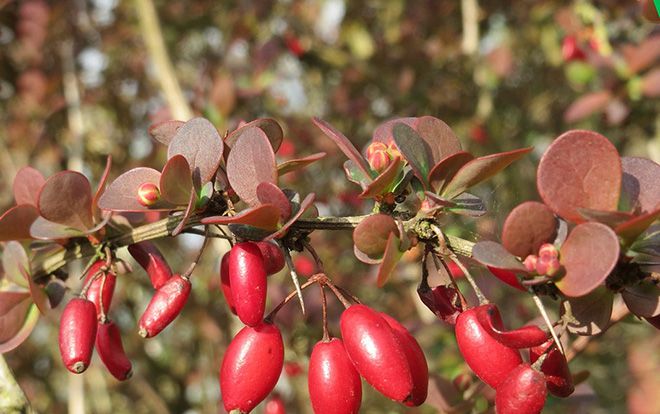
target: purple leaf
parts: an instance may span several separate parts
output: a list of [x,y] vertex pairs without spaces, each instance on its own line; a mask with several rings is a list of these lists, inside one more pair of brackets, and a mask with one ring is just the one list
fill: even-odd
[[396,157],[381,174],[368,184],[364,190],[360,195],[361,198],[372,198],[376,196],[384,194],[392,190],[393,186],[395,185],[403,167],[403,162],[400,158]]
[[15,201],[17,205],[26,204],[37,206],[39,192],[46,180],[38,170],[28,166],[20,169],[17,173],[13,183],[13,190]]
[[568,297],[578,297],[588,294],[603,283],[618,261],[620,248],[618,238],[612,229],[600,223],[589,222],[578,225],[570,233],[560,250],[560,262],[565,267],[566,273],[564,277],[556,282],[557,287]]
[[544,204],[532,201],[528,201],[516,206],[509,214],[504,223],[502,231],[502,244],[509,252],[523,259],[532,254],[536,255],[541,245],[545,243],[552,243],[556,236],[558,223],[552,211]]
[[282,163],[277,166],[278,175],[282,176],[288,173],[304,168],[313,163],[325,157],[327,153],[323,152],[319,152],[302,158],[290,160]]
[[431,168],[430,151],[427,147],[426,143],[414,129],[404,123],[398,123],[393,126],[392,132],[394,140],[399,150],[423,185],[426,189],[428,186],[427,178]]
[[621,159],[623,172],[621,186],[621,199],[620,204],[623,204],[626,211],[639,209],[642,213],[652,211],[660,206],[660,165],[648,159],[633,157],[622,157]]
[[429,173],[428,179],[431,187],[436,193],[440,193],[442,189],[454,176],[458,170],[474,158],[469,152],[461,151],[449,155],[435,164]]
[[571,123],[587,118],[593,114],[602,112],[606,107],[613,97],[610,91],[599,91],[597,92],[591,92],[583,95],[578,98],[568,107],[564,113],[564,122]]
[[462,148],[460,142],[450,127],[444,122],[434,117],[428,116],[424,116],[417,119],[412,126],[417,132],[426,142],[427,146],[430,150],[431,163],[434,165],[451,155],[460,152]]
[[660,217],[660,208],[657,209],[633,218],[615,227],[615,231],[623,240],[626,245],[630,244],[652,224]]
[[188,203],[183,215],[182,219],[175,228],[172,232],[172,237],[176,236],[181,233],[189,219],[192,213],[195,209],[197,195],[195,191],[191,191],[190,194]]
[[284,134],[282,128],[274,119],[268,118],[262,118],[255,120],[241,126],[228,135],[224,142],[228,147],[233,148],[236,142],[241,138],[242,134],[251,129],[256,127],[262,130],[268,139],[274,152],[277,152],[283,140]]
[[361,172],[365,178],[369,179],[373,178],[373,174],[367,162],[364,158],[347,137],[326,122],[318,118],[313,118],[313,123],[327,136],[334,141],[341,151],[345,154],[348,159],[352,161]]
[[30,234],[32,238],[40,240],[52,240],[65,239],[77,237],[82,237],[86,232],[70,227],[64,224],[56,223],[43,218],[44,217],[38,217],[32,224],[30,228]]
[[493,154],[473,159],[461,167],[441,191],[443,197],[451,199],[462,193],[471,187],[480,183],[496,174],[531,151],[531,147],[501,153]]
[[372,260],[380,260],[385,252],[390,233],[394,233],[398,237],[399,233],[395,220],[390,216],[385,214],[375,214],[366,218],[360,222],[353,232],[353,240],[356,248]]
[[100,215],[98,209],[98,201],[105,190],[105,187],[108,179],[112,164],[112,156],[108,154],[106,161],[106,165],[100,180],[98,184],[97,189],[92,200],[92,211],[94,215],[95,219],[99,219]]
[[83,231],[94,226],[92,210],[92,196],[90,183],[85,176],[77,172],[67,170],[58,173],[50,177],[42,187],[39,194],[38,207],[41,216],[50,221],[68,226]]
[[30,227],[39,215],[37,208],[33,205],[29,204],[21,204],[13,207],[6,211],[0,218],[0,241],[17,240],[29,239],[32,238],[30,234]]
[[213,178],[222,160],[223,152],[223,142],[215,127],[207,120],[203,118],[195,118],[188,121],[176,131],[175,135],[168,147],[168,160],[178,154],[180,154],[184,156],[188,162],[196,189],[200,188]]
[[117,211],[131,211],[138,212],[168,210],[172,210],[175,206],[162,200],[149,207],[142,205],[138,200],[138,190],[141,185],[145,183],[151,183],[157,186],[160,184],[161,173],[154,169],[143,167],[138,167],[124,173],[115,179],[107,188],[99,200],[99,207],[104,210]]
[[26,290],[18,290],[12,291],[4,290],[0,292],[0,317],[4,316],[26,299],[30,298],[30,293]]
[[276,232],[267,237],[266,240],[270,240],[282,237],[295,222],[297,220],[309,209],[313,207],[313,203],[315,199],[315,194],[310,192],[300,204],[299,208],[280,229]]
[[168,120],[153,124],[149,127],[148,132],[151,137],[155,140],[165,145],[169,145],[175,136],[177,131],[185,124],[185,122],[176,120]]
[[580,223],[586,221],[578,212],[579,208],[607,211],[616,211],[618,203],[621,185],[621,161],[615,147],[603,136],[595,132],[580,130],[572,130],[561,135],[549,147],[541,159],[537,171],[537,188],[542,199],[556,214],[569,221]]
[[186,158],[182,154],[177,154],[170,158],[165,165],[159,180],[159,186],[162,198],[169,203],[176,205],[187,205],[189,201],[191,192],[194,192],[193,182],[190,167]]
[[601,223],[613,228],[623,223],[628,221],[634,217],[632,213],[620,211],[604,211],[585,208],[578,208],[577,211],[582,217],[588,221],[592,221]]
[[660,315],[660,288],[656,285],[652,283],[643,283],[631,287],[627,287],[621,292],[624,301],[632,313],[638,316],[650,318]]
[[234,216],[216,216],[204,218],[200,221],[204,224],[240,224],[247,225],[271,232],[277,230],[280,217],[280,211],[277,206],[270,204],[263,204],[256,207],[247,209]]
[[[34,306],[30,306],[25,310],[21,308],[25,305],[21,304],[19,309],[17,307],[7,319],[0,318],[0,332],[4,332],[13,330],[8,327],[18,322],[22,322],[18,329],[11,336],[9,335],[0,334],[1,337],[0,342],[0,354],[8,352],[14,349],[26,340],[38,322],[39,316],[39,310]],[[27,304],[30,305],[30,301],[26,301]],[[4,337],[9,336],[8,339]]]
[[397,118],[384,122],[377,126],[373,133],[372,138],[372,142],[379,142],[384,143],[387,147],[394,142],[393,133],[392,131],[394,126],[398,123],[402,123],[407,125],[413,127],[418,119],[419,118],[413,117],[407,117],[405,118]]
[[261,182],[277,183],[277,171],[274,153],[266,135],[260,128],[252,127],[242,133],[241,138],[233,146],[228,156],[226,170],[230,184],[239,197],[249,205],[253,206],[258,204],[256,189]]
[[[569,332],[580,335],[589,336],[598,334],[605,330],[608,326],[611,318],[613,302],[613,293],[604,286],[600,286],[586,295],[574,298],[568,298],[567,300],[571,310],[572,320],[567,325]],[[562,316],[564,313],[564,305],[561,309]]]
[[291,216],[292,212],[291,204],[288,198],[280,188],[274,184],[267,182],[262,182],[257,187],[257,197],[260,204],[271,204],[276,206],[280,213],[280,218],[284,223]]
[[472,253],[473,259],[484,265],[503,270],[526,274],[527,271],[523,264],[512,254],[508,251],[499,243],[491,241],[480,241],[473,246]]
[[383,259],[379,266],[377,276],[377,287],[383,287],[395,269],[399,261],[403,254],[399,249],[400,240],[394,232],[390,232],[383,255]]

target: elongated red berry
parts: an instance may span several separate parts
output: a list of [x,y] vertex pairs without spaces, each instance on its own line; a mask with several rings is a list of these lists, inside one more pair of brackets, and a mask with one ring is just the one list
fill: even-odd
[[547,394],[544,375],[534,369],[528,364],[522,364],[511,371],[509,375],[496,390],[495,406],[497,414],[537,414],[541,412],[545,404]]
[[228,306],[233,314],[236,314],[236,311],[233,299],[233,296],[230,283],[229,270],[229,262],[230,252],[226,252],[223,256],[221,260],[220,270],[221,284],[221,288],[226,301]]
[[124,350],[119,329],[112,321],[107,321],[99,323],[96,337],[96,350],[107,369],[117,380],[122,381],[132,377],[132,365]]
[[403,403],[408,406],[418,406],[425,402],[427,397],[428,391],[429,376],[428,365],[422,349],[416,340],[403,325],[390,316],[384,313],[379,313],[394,331],[403,347],[412,373],[413,387],[411,398]]
[[59,346],[62,359],[68,370],[74,373],[81,373],[85,371],[89,365],[93,351],[97,328],[97,322],[96,307],[91,301],[81,298],[74,298],[66,305],[60,321],[59,338]]
[[249,326],[253,326],[261,322],[263,318],[266,303],[267,285],[265,264],[259,248],[254,242],[242,242],[234,245],[230,252],[229,261],[229,278],[233,300],[237,315],[242,322]]
[[283,367],[284,355],[284,348],[281,333],[275,325],[261,322],[254,326],[246,326],[236,335],[229,345],[225,353],[220,370],[220,384],[223,403],[226,411],[237,410],[247,413],[267,397],[276,385]]
[[535,325],[529,325],[513,330],[507,331],[503,330],[503,324],[500,313],[496,306],[489,304],[475,308],[477,319],[490,335],[503,344],[508,347],[519,349],[539,346],[548,340],[548,334]]
[[403,346],[392,329],[378,312],[364,305],[352,305],[341,314],[340,327],[346,351],[357,370],[363,378],[377,390],[388,398],[400,402],[409,400],[413,391],[413,378],[408,360]]
[[174,275],[159,289],[154,294],[151,300],[139,321],[139,335],[145,338],[153,337],[159,333],[173,321],[179,314],[183,308],[189,296],[191,288],[191,284],[189,280],[178,275]]
[[549,392],[556,396],[564,398],[569,396],[573,393],[575,389],[566,358],[561,353],[557,347],[553,339],[549,339],[548,341],[541,345],[530,349],[530,364],[536,362],[542,354],[547,353],[545,359],[541,365],[540,370],[545,374],[546,384]]
[[457,319],[455,327],[455,334],[459,350],[467,364],[480,379],[493,388],[497,388],[507,377],[512,370],[522,363],[522,359],[518,350],[508,347],[495,339],[479,321],[477,315],[481,307],[476,307],[464,311]]
[[[98,260],[90,267],[84,280],[84,284],[86,284],[93,278],[95,278],[91,284],[87,292],[87,299],[95,304],[97,316],[100,318],[102,314],[107,314],[111,304],[115,288],[116,280],[115,274],[109,271],[100,271],[106,264],[104,260]],[[101,312],[101,303],[103,306],[103,312]]]
[[312,406],[315,414],[347,414],[358,413],[361,404],[362,388],[360,377],[347,354],[343,342],[338,338],[333,338],[328,341],[319,341],[313,348],[309,363],[308,386]]
[[145,241],[133,244],[128,247],[128,250],[131,255],[145,270],[154,288],[158,289],[168,281],[172,275],[172,272],[167,262],[156,245],[149,241]]
[[281,249],[277,244],[270,242],[264,241],[256,242],[256,243],[262,255],[266,269],[266,272],[269,276],[277,273],[284,268],[285,264],[284,254]]

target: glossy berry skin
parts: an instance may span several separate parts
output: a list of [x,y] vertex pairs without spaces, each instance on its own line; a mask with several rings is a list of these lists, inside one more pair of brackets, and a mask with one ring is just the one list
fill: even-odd
[[275,386],[283,369],[284,349],[281,333],[275,325],[263,322],[253,326],[246,326],[236,335],[229,345],[224,355],[220,371],[220,381],[221,393],[224,406],[227,411],[238,410],[245,413],[249,412],[268,396]]
[[128,250],[131,255],[146,272],[149,277],[153,287],[157,290],[166,283],[172,276],[172,272],[167,262],[154,243],[147,241],[141,242],[128,246]]
[[541,345],[530,349],[530,364],[536,362],[541,355],[548,349],[547,355],[540,368],[541,372],[545,374],[546,384],[549,392],[555,396],[564,398],[569,396],[573,393],[575,389],[570,371],[566,359],[561,353],[556,346],[552,338]]
[[232,290],[231,290],[229,274],[229,262],[230,252],[226,252],[223,256],[221,260],[220,270],[221,284],[221,288],[226,301],[228,306],[233,314],[236,314],[236,311],[233,299]]
[[342,313],[340,321],[340,328],[345,347],[350,359],[362,377],[378,391],[390,399],[400,402],[409,400],[413,391],[413,378],[405,350],[394,331],[380,314],[374,310],[364,305],[352,305]]
[[360,377],[347,354],[342,340],[338,338],[333,338],[328,341],[319,341],[313,348],[309,363],[308,386],[311,403],[315,414],[351,414],[358,413],[361,404],[362,388]]
[[263,318],[265,308],[267,291],[266,268],[260,250],[256,244],[252,242],[238,243],[231,249],[229,259],[229,278],[233,300],[237,315],[242,322],[249,326],[254,326],[260,323]]
[[[479,322],[477,315],[481,308],[490,305],[484,305],[464,311],[456,320],[455,333],[458,347],[465,361],[472,370],[480,379],[493,388],[497,388],[507,377],[512,370],[522,363],[522,359],[518,350],[508,347],[497,341]],[[498,321],[494,321],[498,329],[502,328]]]
[[159,333],[173,321],[179,314],[183,308],[189,296],[191,288],[191,284],[189,280],[184,278],[179,275],[174,275],[159,289],[154,294],[151,300],[139,321],[139,335],[145,338],[153,337]]
[[146,207],[151,206],[155,204],[159,201],[161,196],[160,191],[157,185],[153,183],[146,182],[142,184],[138,187],[137,195],[137,199],[139,203]]
[[105,323],[99,323],[96,338],[96,347],[97,353],[108,370],[117,380],[122,381],[132,377],[132,365],[124,350],[119,329],[111,320]]
[[66,306],[60,320],[59,337],[59,346],[62,359],[68,370],[74,373],[81,373],[85,371],[89,365],[93,351],[95,339],[97,331],[97,322],[96,307],[91,301],[81,298],[73,298]]
[[496,390],[495,406],[497,414],[537,414],[541,412],[545,404],[547,394],[544,375],[534,369],[528,364],[521,364],[509,373],[510,374]]
[[427,397],[428,391],[429,376],[428,365],[422,349],[416,340],[403,325],[390,316],[384,313],[379,313],[394,331],[399,341],[403,346],[410,368],[412,374],[413,384],[413,389],[411,397],[408,401],[403,403],[408,406],[418,406],[425,402]]
[[283,269],[285,265],[284,255],[282,251],[279,246],[270,242],[263,241],[255,243],[259,249],[262,255],[264,262],[266,270],[266,274],[269,276],[277,273]]
[[[87,292],[87,299],[95,304],[97,316],[100,318],[102,314],[107,314],[111,304],[115,288],[116,280],[116,276],[112,273],[108,271],[104,272],[105,276],[99,274],[91,284]],[[84,284],[88,283],[90,279],[97,275],[100,270],[105,264],[104,260],[97,261],[90,267],[84,280]],[[101,302],[103,306],[103,312],[101,312]]]

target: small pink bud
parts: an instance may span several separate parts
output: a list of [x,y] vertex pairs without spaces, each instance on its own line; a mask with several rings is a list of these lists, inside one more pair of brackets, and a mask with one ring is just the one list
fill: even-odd
[[558,272],[560,268],[560,264],[558,259],[545,255],[547,256],[540,256],[536,263],[536,270],[539,275],[543,275],[552,276]]
[[138,191],[137,198],[138,196],[138,202],[144,206],[148,207],[153,205],[159,201],[161,195],[159,189],[157,185],[153,183],[145,182],[139,186]]
[[539,249],[539,256],[548,256],[552,258],[558,258],[559,256],[559,252],[555,246],[553,244],[549,243],[544,243],[546,244],[541,245]]
[[537,264],[538,258],[536,255],[528,255],[525,259],[523,263],[526,269],[530,272],[535,272]]
[[366,150],[366,157],[369,158],[376,152],[387,151],[388,148],[387,145],[381,142],[371,142],[373,143],[369,144]]

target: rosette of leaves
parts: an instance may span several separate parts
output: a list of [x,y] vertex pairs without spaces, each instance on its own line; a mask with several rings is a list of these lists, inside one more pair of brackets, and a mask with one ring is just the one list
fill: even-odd
[[[365,158],[353,145],[347,137],[322,120],[314,119],[314,123],[335,142],[348,159],[343,165],[347,178],[362,187],[361,197],[374,199],[382,203],[392,204],[398,196],[412,191],[418,201],[416,210],[408,212],[408,216],[433,217],[448,212],[476,217],[485,214],[484,204],[478,197],[465,192],[470,188],[488,179],[533,149],[525,148],[476,158],[462,149],[460,142],[449,126],[439,119],[429,116],[415,118],[399,118],[388,121],[378,126],[374,131],[371,143],[382,143],[389,147],[395,146],[401,156],[394,157],[384,170],[379,173],[373,169]],[[401,256],[410,246],[401,226],[397,226],[393,218],[383,213],[365,219],[354,231],[355,253],[359,260],[372,264],[379,263],[378,284],[383,286]]]
[[[653,318],[660,314],[660,291],[652,280],[652,273],[660,269],[660,238],[657,232],[648,229],[660,216],[660,165],[643,158],[621,157],[607,138],[592,131],[574,130],[563,134],[552,143],[541,159],[537,172],[537,187],[543,203],[531,201],[520,204],[507,216],[502,229],[502,243],[487,241],[477,243],[473,250],[473,258],[488,267],[494,275],[512,286],[524,290],[521,280],[528,280],[525,284],[552,283],[566,297],[563,309],[568,327],[572,332],[591,335],[600,332],[609,322],[614,294],[620,292],[631,311],[640,317]],[[562,270],[553,278],[535,278],[520,261],[529,255],[536,254],[543,243],[553,243],[558,249]]]

